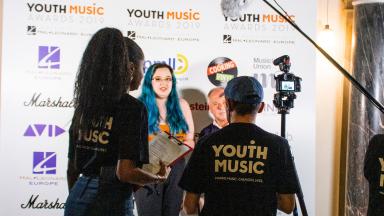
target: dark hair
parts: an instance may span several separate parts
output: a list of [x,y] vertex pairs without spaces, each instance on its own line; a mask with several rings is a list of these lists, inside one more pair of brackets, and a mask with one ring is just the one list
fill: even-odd
[[167,68],[170,70],[172,78],[172,88],[170,93],[167,99],[166,106],[167,113],[166,120],[169,126],[171,134],[175,134],[181,132],[188,132],[189,129],[181,109],[176,87],[176,79],[174,75],[173,70],[170,66],[164,63],[155,63],[149,67],[145,74],[144,81],[142,88],[142,92],[139,98],[146,106],[148,110],[148,119],[149,133],[158,132],[159,130],[159,120],[160,116],[158,108],[156,102],[156,96],[152,84],[152,80],[153,76],[157,69],[162,68]]
[[74,88],[74,93],[75,111],[72,121],[75,131],[79,129],[89,129],[95,123],[105,120],[116,104],[127,91],[131,79],[131,75],[128,69],[128,53],[125,45],[123,36],[119,29],[111,28],[103,28],[95,33],[90,40],[84,52],[79,68]]
[[141,60],[144,60],[144,54],[141,48],[136,42],[131,39],[127,37],[124,37],[124,40],[126,44],[126,46],[128,50],[129,56],[128,54],[129,61],[133,63],[134,65],[138,65]]
[[229,101],[231,110],[235,110],[238,115],[255,114],[258,112],[258,109],[260,105],[260,103],[258,104],[246,104],[237,102],[232,100],[227,100]]
[[132,90],[136,90],[140,85],[140,83],[143,77],[143,68],[138,68],[143,66],[140,63],[140,61],[144,61],[144,54],[141,48],[136,42],[131,39],[127,37],[124,37],[125,44],[127,48],[128,54],[129,52],[128,59],[131,64],[133,64],[134,68],[132,72],[131,82],[130,86]]

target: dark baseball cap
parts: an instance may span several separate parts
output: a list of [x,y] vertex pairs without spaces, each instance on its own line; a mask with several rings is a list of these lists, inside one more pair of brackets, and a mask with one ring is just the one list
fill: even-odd
[[245,104],[258,104],[262,102],[264,93],[263,92],[263,88],[261,84],[253,77],[247,76],[240,76],[229,81],[226,86],[224,93],[226,98],[230,99],[237,102]]

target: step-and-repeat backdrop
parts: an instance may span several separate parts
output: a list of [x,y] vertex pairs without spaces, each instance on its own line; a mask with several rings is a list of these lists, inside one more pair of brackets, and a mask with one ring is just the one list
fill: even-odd
[[[274,75],[279,74],[279,69],[272,64],[273,59],[288,53],[292,62],[291,72],[303,78],[302,89],[295,101],[295,106],[287,117],[287,138],[291,144],[307,205],[310,215],[314,215],[315,187],[315,51],[305,39],[262,1],[254,1],[240,18],[227,18],[222,15],[220,8],[220,1],[190,0],[177,1],[171,0],[142,0],[138,1],[96,0],[17,0],[3,0],[3,9],[1,99],[1,143],[0,148],[1,172],[0,215],[62,215],[65,201],[68,193],[66,177],[68,138],[68,128],[73,112],[73,92],[74,80],[83,51],[92,34],[102,27],[116,27],[139,44],[145,52],[145,68],[156,62],[165,62],[175,69],[180,94],[190,103],[197,133],[212,121],[209,116],[206,95],[211,88],[222,85],[234,77],[244,75],[255,76],[264,86],[266,107],[265,112],[257,116],[257,124],[274,133],[279,134],[281,117],[272,103],[275,87]],[[316,1],[280,0],[280,4],[285,8],[298,25],[310,35],[315,37]],[[136,96],[141,92],[138,90],[132,94]]]

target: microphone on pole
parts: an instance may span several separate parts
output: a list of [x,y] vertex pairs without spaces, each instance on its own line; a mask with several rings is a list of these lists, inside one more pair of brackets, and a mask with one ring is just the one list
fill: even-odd
[[222,12],[225,17],[237,18],[241,16],[243,11],[248,7],[253,0],[222,0],[221,3],[221,8]]
[[276,66],[282,63],[289,64],[290,58],[288,55],[284,55],[280,57],[275,59],[273,62],[274,65]]

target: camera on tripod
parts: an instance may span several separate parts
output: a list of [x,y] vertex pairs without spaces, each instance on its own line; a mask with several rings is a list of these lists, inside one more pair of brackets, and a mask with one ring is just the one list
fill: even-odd
[[273,61],[273,64],[279,66],[279,68],[283,73],[275,76],[274,78],[276,82],[276,89],[277,93],[274,94],[274,98],[273,103],[278,109],[278,113],[289,113],[289,109],[294,107],[294,99],[296,99],[296,95],[295,92],[301,92],[301,83],[300,83],[302,79],[300,77],[296,76],[292,73],[289,73],[291,64],[290,61],[290,57],[287,55],[283,55]]

